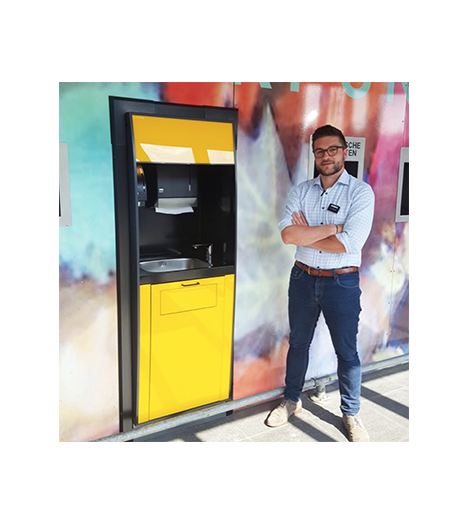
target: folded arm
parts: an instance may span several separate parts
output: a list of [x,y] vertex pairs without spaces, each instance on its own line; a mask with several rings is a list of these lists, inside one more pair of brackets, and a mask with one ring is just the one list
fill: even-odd
[[346,253],[344,245],[334,235],[343,231],[343,225],[337,225],[332,224],[317,226],[308,226],[304,214],[300,211],[292,214],[292,225],[285,228],[281,233],[282,239],[285,244],[291,244],[299,246],[306,246],[330,252],[341,253]]

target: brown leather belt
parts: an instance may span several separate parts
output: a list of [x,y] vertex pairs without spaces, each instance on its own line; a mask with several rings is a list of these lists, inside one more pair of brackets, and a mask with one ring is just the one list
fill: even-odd
[[310,275],[329,277],[331,277],[337,274],[343,274],[356,272],[360,269],[354,266],[337,269],[331,270],[318,269],[312,268],[296,260],[295,265],[301,269],[305,271]]

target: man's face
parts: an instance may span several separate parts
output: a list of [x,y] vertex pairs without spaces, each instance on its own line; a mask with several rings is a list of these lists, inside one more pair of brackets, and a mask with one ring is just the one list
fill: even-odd
[[[315,161],[316,167],[319,173],[324,176],[330,176],[338,174],[341,174],[344,168],[344,163],[347,156],[347,150],[344,149],[338,137],[333,136],[329,137],[324,137],[317,139],[314,143],[314,152],[318,153],[318,150],[326,151],[320,159],[316,153],[315,156]],[[336,154],[332,157],[326,150],[332,147],[338,147]]]

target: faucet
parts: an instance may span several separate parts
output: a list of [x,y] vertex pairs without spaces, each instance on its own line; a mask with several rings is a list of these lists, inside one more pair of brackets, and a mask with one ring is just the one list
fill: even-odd
[[212,267],[212,250],[213,244],[195,244],[194,243],[193,248],[197,249],[200,248],[205,248],[206,250],[206,260],[209,264],[210,267]]

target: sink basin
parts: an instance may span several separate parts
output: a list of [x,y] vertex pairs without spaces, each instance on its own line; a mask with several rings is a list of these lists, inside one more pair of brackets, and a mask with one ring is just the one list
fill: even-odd
[[140,268],[148,272],[160,272],[179,271],[193,269],[209,268],[210,267],[209,263],[193,258],[176,258],[172,259],[154,260],[140,262]]

